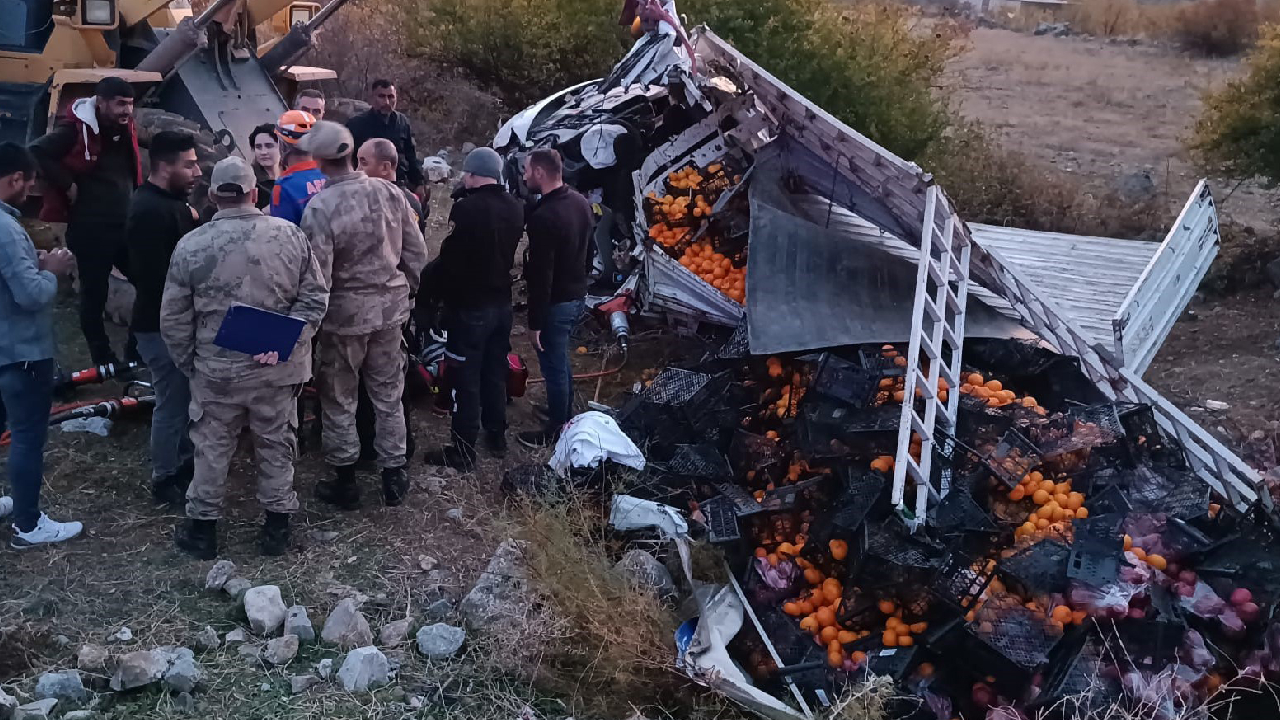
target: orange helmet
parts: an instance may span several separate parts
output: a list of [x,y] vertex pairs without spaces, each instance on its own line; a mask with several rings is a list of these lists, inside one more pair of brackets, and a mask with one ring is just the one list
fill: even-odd
[[317,121],[311,114],[298,110],[289,110],[280,117],[276,125],[276,132],[282,142],[290,145],[294,145],[309,132]]

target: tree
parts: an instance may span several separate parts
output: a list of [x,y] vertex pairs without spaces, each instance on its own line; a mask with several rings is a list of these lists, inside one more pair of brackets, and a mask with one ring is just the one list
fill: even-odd
[[1227,177],[1242,179],[1259,178],[1272,187],[1280,184],[1280,24],[1266,27],[1259,43],[1245,59],[1245,74],[1216,91],[1206,94],[1202,113],[1195,124],[1189,146],[1195,157],[1210,170]]

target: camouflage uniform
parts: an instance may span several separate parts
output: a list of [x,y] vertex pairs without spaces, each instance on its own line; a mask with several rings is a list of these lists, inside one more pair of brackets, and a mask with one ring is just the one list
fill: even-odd
[[[247,423],[253,435],[258,469],[258,498],[267,512],[292,513],[299,507],[293,487],[293,461],[296,455],[297,397],[302,384],[311,377],[311,339],[327,308],[328,290],[306,236],[296,226],[282,219],[270,218],[251,206],[219,211],[209,223],[185,236],[176,247],[166,280],[161,309],[161,334],[177,365],[191,379],[191,439],[195,447],[195,473],[187,495],[187,516],[201,521],[219,518],[228,468],[242,427]],[[309,323],[288,361],[266,367],[247,355],[218,347],[213,342],[228,308],[238,303],[298,317]]]
[[300,224],[312,243],[317,262],[331,292],[329,307],[320,329],[317,383],[322,409],[322,445],[326,462],[338,468],[355,464],[361,450],[355,420],[361,373],[374,408],[376,429],[375,444],[380,468],[399,468],[406,463],[406,433],[402,401],[406,360],[401,328],[407,322],[427,254],[425,242],[409,205],[397,185],[355,172],[329,179],[325,189],[310,201]]

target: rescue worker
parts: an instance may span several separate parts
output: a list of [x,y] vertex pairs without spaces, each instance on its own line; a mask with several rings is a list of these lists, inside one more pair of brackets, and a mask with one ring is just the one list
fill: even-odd
[[[194,476],[187,494],[186,519],[175,531],[176,546],[199,559],[213,559],[217,554],[217,522],[221,514],[228,470],[242,428],[247,424],[253,439],[258,477],[258,500],[267,514],[260,539],[263,555],[281,555],[288,549],[290,515],[299,509],[293,479],[296,450],[297,400],[302,384],[311,377],[311,340],[327,308],[328,290],[309,242],[298,226],[266,216],[255,207],[256,181],[247,162],[235,156],[219,161],[210,175],[210,197],[219,209],[210,222],[185,236],[174,251],[164,290],[160,320],[161,333],[175,362],[191,381],[191,439],[195,447]],[[251,356],[225,349],[214,342],[228,309],[239,303],[305,320],[306,326],[286,363],[275,352]]]
[[409,490],[406,468],[406,432],[402,400],[404,389],[406,355],[402,343],[402,328],[408,319],[427,256],[426,244],[400,188],[351,168],[355,146],[351,134],[344,126],[322,120],[303,140],[299,147],[316,157],[329,182],[308,206],[302,221],[331,297],[319,334],[317,385],[322,411],[322,447],[326,462],[336,470],[334,479],[320,483],[318,498],[342,509],[357,509],[361,499],[354,472],[360,451],[356,422],[358,388],[362,380],[372,402],[375,416],[375,444],[386,506],[400,506]]
[[[118,363],[105,328],[104,317],[113,266],[128,276],[128,254],[124,231],[131,195],[143,180],[133,115],[135,91],[123,78],[105,77],[96,84],[94,97],[77,99],[56,122],[51,132],[33,142],[31,150],[38,160],[45,188],[41,220],[67,223],[66,246],[75,254],[79,287],[79,322],[94,365]],[[125,359],[138,359],[131,334]]]
[[357,148],[362,147],[365,142],[373,138],[384,138],[390,140],[396,148],[398,155],[396,183],[421,197],[425,189],[423,172],[416,151],[410,120],[405,114],[395,110],[398,100],[397,89],[393,83],[385,79],[379,79],[372,82],[370,109],[351,118],[347,123],[347,128],[352,134]]
[[502,158],[492,148],[480,147],[468,154],[463,166],[464,195],[454,203],[449,218],[453,229],[443,242],[437,259],[431,265],[424,280],[445,303],[444,326],[447,331],[448,377],[453,393],[452,444],[425,454],[426,463],[468,470],[475,462],[478,437],[483,426],[487,450],[497,455],[505,454],[508,356],[513,319],[511,275],[517,246],[524,232],[523,204],[502,186]]
[[160,334],[160,308],[171,256],[179,240],[198,226],[197,213],[187,201],[200,176],[195,137],[186,132],[162,131],[153,136],[149,149],[150,172],[147,180],[133,197],[126,226],[131,268],[130,280],[136,291],[130,328],[137,338],[139,350],[150,371],[156,396],[150,439],[152,468],[151,489],[155,502],[180,506],[193,473],[193,450],[188,433],[190,395],[187,377],[176,366]]
[[560,154],[555,149],[541,148],[529,153],[526,163],[524,181],[530,192],[541,196],[527,215],[526,227],[529,238],[528,258],[524,270],[527,283],[529,341],[536,351],[546,387],[548,416],[543,429],[516,434],[520,443],[531,448],[546,447],[558,439],[561,428],[572,416],[573,394],[572,369],[569,352],[570,334],[584,310],[588,279],[589,248],[594,230],[594,214],[589,200],[563,182],[563,166]]
[[270,207],[270,215],[298,224],[307,204],[324,186],[326,180],[311,156],[299,148],[298,143],[312,128],[316,122],[315,118],[307,113],[291,109],[283,114],[276,125],[276,132],[281,144],[285,169],[276,180]]

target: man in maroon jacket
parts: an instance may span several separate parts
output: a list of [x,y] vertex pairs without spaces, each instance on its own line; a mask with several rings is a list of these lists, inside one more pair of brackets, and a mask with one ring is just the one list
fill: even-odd
[[[76,257],[80,290],[80,324],[95,366],[118,361],[103,325],[110,273],[115,266],[128,276],[128,257],[124,230],[132,193],[142,182],[136,131],[133,120],[134,90],[128,82],[118,77],[105,77],[96,84],[95,97],[76,100],[49,133],[35,141],[31,148],[39,163],[44,186],[42,220],[67,223],[66,243]],[[129,359],[137,359],[133,341],[130,335]]]

